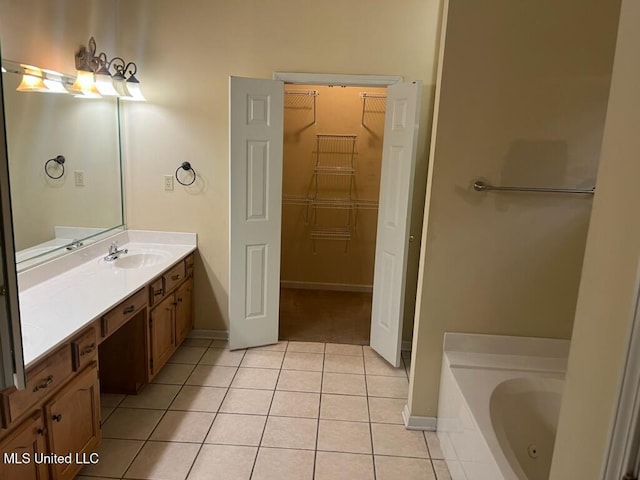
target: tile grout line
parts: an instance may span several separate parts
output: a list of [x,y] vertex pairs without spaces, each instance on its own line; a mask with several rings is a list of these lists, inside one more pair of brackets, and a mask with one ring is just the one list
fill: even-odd
[[369,422],[368,422],[370,437],[371,451],[371,455],[373,470],[373,479],[376,480],[377,476],[376,468],[375,463],[375,455],[373,441],[373,434],[372,427],[371,416],[369,408],[369,397],[367,377],[366,368],[366,359],[363,358],[364,369],[365,373],[365,387],[366,399],[368,415]]
[[[151,437],[166,414],[168,412],[171,405],[175,400],[175,399],[183,389],[189,377],[187,377],[184,384],[178,390],[169,404],[160,418],[158,422],[144,441],[142,446],[128,465],[123,473],[121,478],[123,479],[126,477],[127,473],[138,458],[140,454],[144,449],[149,442]],[[193,372],[206,352],[208,348],[205,348],[204,352],[201,355],[194,367],[192,371]],[[190,472],[193,462],[189,470]],[[195,457],[194,460],[195,463]]]
[[240,367],[239,366],[244,358],[246,354],[246,350],[245,350],[239,362],[235,372],[218,407],[216,412],[214,413],[214,417],[212,422],[203,438],[199,448],[187,472],[185,479],[188,478],[205,444],[207,438],[220,412],[219,411],[225,399],[228,394],[234,379],[238,372]]
[[323,388],[324,372],[325,361],[326,355],[326,342],[323,345],[323,352],[321,373],[320,382],[320,388],[318,409],[318,413],[316,433],[316,439],[315,444],[313,464],[312,473],[312,479],[315,479],[316,473],[317,458],[318,454],[319,438],[319,429],[321,413],[322,403]]
[[262,443],[266,429],[274,399],[277,386],[280,376],[288,348],[289,344],[287,340],[287,344],[285,348],[280,366],[274,387],[271,399],[267,413],[258,444],[249,477],[250,480],[253,476],[257,462],[258,456],[262,447]]

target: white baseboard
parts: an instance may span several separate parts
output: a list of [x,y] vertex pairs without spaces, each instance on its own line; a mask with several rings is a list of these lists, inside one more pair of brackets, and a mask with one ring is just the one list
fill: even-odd
[[228,340],[228,332],[225,330],[196,329],[193,329],[188,336],[190,338],[214,339],[221,340]]
[[436,431],[436,417],[411,416],[407,405],[405,405],[403,410],[402,415],[406,429],[411,430],[415,430]]
[[354,292],[372,293],[373,289],[372,285],[347,284],[339,283],[308,282],[302,281],[286,281],[282,280],[280,284],[282,288],[306,289],[313,290],[345,291]]

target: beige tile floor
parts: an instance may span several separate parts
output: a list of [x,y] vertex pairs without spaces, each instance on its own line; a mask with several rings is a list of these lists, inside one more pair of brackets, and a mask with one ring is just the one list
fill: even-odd
[[85,468],[77,479],[230,480],[451,480],[434,432],[408,431],[403,427],[401,413],[407,397],[410,356],[403,351],[403,368],[393,369],[369,347],[292,341],[245,351],[229,351],[224,341],[188,339],[153,381],[136,396],[102,395],[103,443],[99,449],[100,463]]

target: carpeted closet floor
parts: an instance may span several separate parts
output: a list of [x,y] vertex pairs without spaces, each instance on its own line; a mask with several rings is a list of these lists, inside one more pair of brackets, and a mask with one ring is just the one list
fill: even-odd
[[372,293],[282,288],[280,298],[280,327],[279,336],[281,340],[341,343],[363,345],[369,345],[372,301]]

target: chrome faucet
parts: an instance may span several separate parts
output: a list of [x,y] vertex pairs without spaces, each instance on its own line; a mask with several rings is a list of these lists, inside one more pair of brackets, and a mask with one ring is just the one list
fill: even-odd
[[120,257],[120,255],[128,253],[128,249],[118,249],[118,243],[114,241],[110,246],[109,249],[108,255],[104,257],[105,262],[106,261],[113,261]]
[[73,239],[73,240],[70,245],[67,246],[66,249],[67,250],[71,251],[83,246],[83,242],[77,239]]

